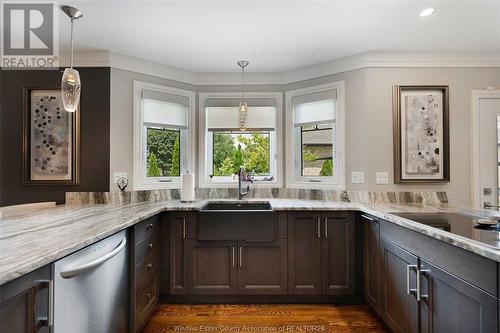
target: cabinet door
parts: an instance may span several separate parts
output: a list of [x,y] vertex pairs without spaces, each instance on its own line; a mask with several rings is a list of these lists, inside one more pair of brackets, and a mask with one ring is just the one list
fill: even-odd
[[237,287],[237,253],[237,243],[232,241],[203,241],[187,240],[188,284],[188,294],[193,295],[235,295]]
[[49,291],[50,269],[49,265],[44,267],[1,286],[0,289],[0,332],[19,333],[49,333],[49,327]]
[[175,295],[183,295],[187,294],[187,272],[185,248],[185,242],[187,238],[187,233],[188,223],[191,216],[190,214],[179,212],[174,212],[170,214],[169,223],[170,221],[170,294]]
[[274,241],[243,241],[238,244],[238,294],[253,295],[287,295],[287,247],[286,240],[276,240]]
[[[416,289],[416,270],[418,263],[418,258],[408,252],[384,239],[382,239],[382,259],[383,263],[382,280],[382,297],[381,316],[394,333],[410,333],[418,332],[418,308],[414,289]],[[411,290],[408,294],[408,286]]]
[[324,295],[352,295],[355,291],[355,245],[354,222],[350,214],[342,213],[331,213],[322,215],[323,223],[322,256],[322,287]]
[[427,262],[422,260],[420,277],[421,283],[421,333],[451,332],[461,333],[472,332],[483,333],[492,332],[498,332],[497,307],[497,298],[467,283],[453,275]]
[[381,275],[380,244],[380,224],[378,219],[362,214],[361,218],[363,222],[363,271],[364,293],[365,299],[372,308],[378,313],[380,313],[380,283]]
[[321,294],[321,213],[288,213],[288,246],[289,250],[288,259],[289,294],[310,294],[317,295]]

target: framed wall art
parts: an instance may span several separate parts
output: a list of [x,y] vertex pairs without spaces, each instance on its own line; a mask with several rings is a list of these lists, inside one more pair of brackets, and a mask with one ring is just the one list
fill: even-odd
[[62,105],[60,86],[25,86],[23,96],[24,100],[23,125],[23,148],[24,154],[23,163],[24,183],[30,185],[77,185],[79,180],[79,108],[73,113],[65,111]]
[[393,89],[394,163],[394,183],[441,183],[450,181],[449,150],[449,117],[448,86],[409,86],[395,85]]

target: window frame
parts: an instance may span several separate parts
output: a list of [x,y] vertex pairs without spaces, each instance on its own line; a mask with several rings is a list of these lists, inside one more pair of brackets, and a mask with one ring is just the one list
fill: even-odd
[[[286,188],[293,188],[322,189],[341,190],[345,190],[345,81],[338,81],[326,84],[318,85],[300,89],[286,91],[285,95],[286,103],[286,160]],[[296,176],[296,174],[303,175],[301,170],[296,171],[296,143],[292,99],[297,96],[308,94],[317,93],[335,89],[337,94],[336,103],[335,134],[334,140],[336,164],[338,171],[334,176],[330,177],[321,176],[317,177],[303,176]],[[301,168],[303,164],[299,163]],[[300,151],[298,154],[302,155]]]
[[[238,181],[215,181],[211,180],[209,172],[209,164],[214,162],[208,158],[213,154],[208,152],[208,135],[206,111],[206,99],[230,99],[241,98],[241,92],[203,92],[198,95],[199,101],[199,143],[198,166],[198,183],[200,188],[214,188],[225,187],[229,188],[238,187]],[[282,129],[282,108],[283,92],[245,92],[245,98],[251,98],[274,99],[276,108],[275,135],[275,140],[270,139],[270,152],[276,156],[275,161],[270,161],[271,169],[275,163],[276,174],[274,176],[275,180],[262,182],[258,181],[253,183],[253,187],[260,188],[282,187],[283,181],[282,171],[283,165],[283,155],[282,140],[283,136]],[[257,180],[262,177],[256,177]]]
[[[133,84],[134,94],[134,117],[133,140],[133,181],[132,186],[134,190],[168,189],[179,188],[181,187],[180,177],[165,176],[159,177],[147,177],[147,127],[144,123],[144,110],[142,100],[142,91],[146,89],[171,94],[182,96],[188,98],[187,118],[187,129],[185,130],[186,142],[186,152],[180,154],[185,157],[185,169],[192,173],[195,173],[195,128],[195,93],[196,92],[172,87],[134,80]],[[181,129],[180,135],[183,136]],[[181,175],[183,171],[181,166]]]

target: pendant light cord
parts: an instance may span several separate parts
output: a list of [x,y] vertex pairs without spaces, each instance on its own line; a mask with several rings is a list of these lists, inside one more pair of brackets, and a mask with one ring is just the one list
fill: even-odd
[[245,66],[242,66],[242,98],[244,101],[245,95],[245,90],[244,92],[245,84]]
[[70,67],[73,68],[73,30],[75,18],[74,20],[72,17],[71,22],[70,45]]

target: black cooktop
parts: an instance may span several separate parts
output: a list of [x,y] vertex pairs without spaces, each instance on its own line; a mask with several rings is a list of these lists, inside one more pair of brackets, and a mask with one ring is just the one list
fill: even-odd
[[392,213],[392,214],[442,230],[490,245],[500,249],[500,224],[492,225],[485,225],[474,222],[474,220],[481,218],[480,217],[457,213]]

